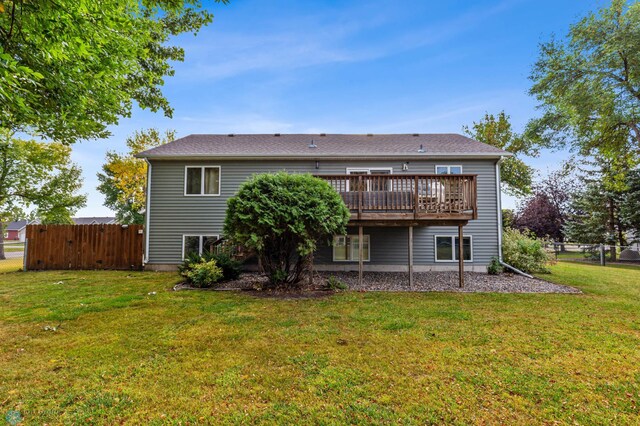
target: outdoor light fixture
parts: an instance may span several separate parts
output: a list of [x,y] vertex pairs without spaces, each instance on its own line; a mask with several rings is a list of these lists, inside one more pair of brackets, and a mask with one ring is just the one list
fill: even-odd
[[319,169],[319,161],[315,161],[315,169]]
[[421,144],[418,150],[418,153],[425,153],[425,148],[424,150],[423,144]]
[[405,171],[409,170],[409,162],[404,162],[402,165],[402,170]]

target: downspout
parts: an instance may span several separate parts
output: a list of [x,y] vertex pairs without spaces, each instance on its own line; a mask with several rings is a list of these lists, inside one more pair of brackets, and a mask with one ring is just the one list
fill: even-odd
[[149,241],[150,219],[151,181],[152,164],[145,157],[145,161],[147,164],[148,169],[147,172],[146,202],[145,221],[145,252],[143,262],[143,264],[147,264],[149,260]]
[[534,277],[508,264],[503,261],[502,244],[503,222],[502,214],[501,191],[501,182],[500,165],[505,157],[501,157],[496,163],[496,168],[495,172],[496,180],[497,212],[498,248],[498,255],[499,263],[504,267],[516,273],[529,278],[533,278]]
[[501,156],[499,160],[496,163],[495,169],[496,183],[497,210],[497,219],[498,241],[498,258],[501,264],[503,262],[502,247],[502,235],[503,229],[502,225],[503,221],[502,213],[501,194],[501,182],[500,165],[505,158]]

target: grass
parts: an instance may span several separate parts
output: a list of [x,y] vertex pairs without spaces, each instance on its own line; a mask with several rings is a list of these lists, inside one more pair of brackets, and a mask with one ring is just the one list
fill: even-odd
[[386,423],[423,424],[637,424],[640,420],[640,317],[640,269],[631,267],[607,267],[559,262],[545,279],[582,288],[584,295],[345,293],[329,298],[305,300],[273,300],[226,292],[168,292],[177,279],[173,273],[57,272],[0,274],[0,414],[18,410],[26,424],[142,424],[279,424],[283,423],[354,424]]
[[[18,257],[16,258],[12,258],[0,260],[0,274],[17,272],[23,269],[23,257]],[[4,278],[7,278],[0,275],[0,284]]]

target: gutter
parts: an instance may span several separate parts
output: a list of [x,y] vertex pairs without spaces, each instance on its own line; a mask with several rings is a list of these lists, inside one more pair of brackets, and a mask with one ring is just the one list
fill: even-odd
[[426,160],[434,158],[445,159],[458,159],[462,158],[477,159],[486,159],[501,158],[511,156],[511,154],[506,152],[498,153],[481,153],[476,152],[462,153],[445,153],[429,152],[419,155],[411,153],[388,153],[357,155],[345,153],[346,154],[319,154],[314,152],[313,155],[299,155],[295,154],[287,155],[259,155],[251,154],[247,155],[237,154],[219,154],[213,153],[209,154],[177,155],[146,154],[144,152],[134,156],[137,158],[141,158],[157,160],[210,160],[214,159],[229,160],[292,160],[305,161],[317,159],[332,160],[354,160],[385,159],[416,160]]
[[500,264],[504,267],[520,275],[533,279],[534,277],[508,264],[503,261],[502,242],[503,227],[502,214],[501,191],[501,182],[500,165],[505,158],[503,155],[496,163],[496,184],[497,206],[497,219],[498,241],[498,259]]
[[146,157],[145,160],[148,168],[147,173],[146,201],[145,222],[145,251],[143,259],[143,265],[148,263],[149,259],[149,241],[150,219],[150,210],[151,188],[151,179],[152,165]]

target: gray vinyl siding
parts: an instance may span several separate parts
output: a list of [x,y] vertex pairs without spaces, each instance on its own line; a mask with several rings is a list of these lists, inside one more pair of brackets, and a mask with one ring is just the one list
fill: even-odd
[[[180,264],[182,252],[182,235],[222,235],[227,199],[235,194],[242,183],[253,174],[283,170],[294,173],[305,172],[316,174],[344,174],[347,168],[391,167],[394,174],[434,173],[436,165],[463,165],[463,173],[478,174],[478,219],[471,221],[464,228],[464,234],[473,236],[473,265],[486,265],[492,257],[498,255],[497,205],[495,160],[458,160],[412,161],[407,171],[402,171],[402,162],[394,160],[386,161],[319,161],[319,169],[315,169],[315,161],[162,161],[156,160],[152,162],[149,229],[148,230],[149,243],[148,264]],[[365,233],[371,235],[371,265],[406,265],[408,257],[408,234],[406,226],[383,228],[365,228]],[[221,166],[221,195],[212,197],[184,196],[185,166],[198,166],[203,165]],[[457,235],[457,227],[428,226],[414,228],[414,265],[436,265],[434,235]],[[316,264],[332,263],[332,251],[330,247],[321,247],[315,257]],[[357,234],[357,229],[349,229],[349,233]]]

